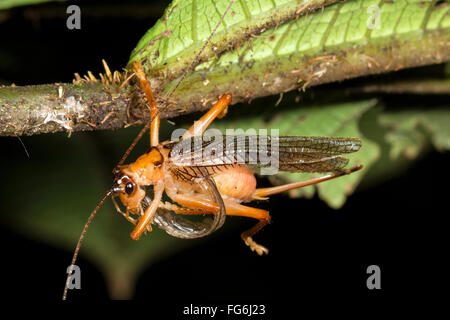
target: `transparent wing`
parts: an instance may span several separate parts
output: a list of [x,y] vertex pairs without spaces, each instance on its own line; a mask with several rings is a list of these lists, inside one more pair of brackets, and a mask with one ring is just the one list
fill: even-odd
[[[194,168],[201,167],[210,167],[235,164],[245,164],[260,167],[267,167],[277,161],[279,170],[295,172],[303,171],[310,172],[325,172],[339,170],[347,164],[348,160],[340,156],[357,151],[361,148],[361,140],[356,138],[311,137],[295,136],[270,136],[226,135],[209,137],[201,136],[192,137],[170,145],[172,149],[170,153],[171,161],[175,166],[194,177],[198,174]],[[208,169],[209,172],[215,169]]]
[[[180,238],[189,239],[204,237],[212,233],[218,229],[224,224],[226,217],[226,212],[223,200],[217,188],[213,179],[208,176],[206,172],[202,172],[204,178],[197,182],[201,187],[204,193],[204,197],[219,205],[219,211],[214,215],[213,219],[209,218],[205,218],[200,221],[194,221],[166,209],[159,208],[152,222],[172,236]],[[143,201],[144,208],[149,205],[151,200],[150,197],[146,196]]]

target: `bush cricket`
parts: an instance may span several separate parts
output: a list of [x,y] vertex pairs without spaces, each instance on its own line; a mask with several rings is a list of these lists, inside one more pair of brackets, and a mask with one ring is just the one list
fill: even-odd
[[[273,137],[226,135],[214,140],[205,140],[202,135],[215,118],[224,116],[232,99],[232,93],[223,94],[208,112],[186,131],[178,141],[159,141],[159,111],[149,82],[140,63],[134,61],[133,69],[142,90],[150,107],[150,121],[146,124],[113,171],[114,175],[114,184],[97,205],[89,217],[77,244],[69,270],[62,300],[66,299],[70,276],[88,227],[97,212],[107,198],[111,197],[118,212],[136,226],[130,235],[133,240],[138,240],[144,232],[151,231],[151,224],[156,224],[171,235],[182,238],[199,238],[210,234],[222,226],[227,215],[253,218],[258,221],[256,225],[241,234],[241,238],[250,249],[260,255],[267,254],[268,249],[254,241],[252,237],[270,222],[269,211],[243,205],[254,200],[264,200],[275,194],[315,184],[349,174],[361,169],[361,164],[348,169],[344,169],[348,162],[342,155],[358,151],[361,146],[361,140],[353,138],[285,136]],[[269,188],[256,188],[256,179],[250,166],[263,167],[268,164],[260,160],[263,155],[277,153],[278,170],[294,172],[331,172],[330,174],[307,180]],[[127,165],[122,164],[148,128],[150,131],[150,149],[135,161]],[[205,215],[213,215],[212,222],[195,222],[181,218],[187,215]],[[231,1],[228,7],[198,54],[198,57],[215,32],[234,1]],[[194,62],[168,95],[168,98],[183,80],[189,70],[194,66]],[[121,209],[115,198],[119,198],[126,211]],[[171,201],[162,201],[164,192]],[[146,188],[151,188],[153,192],[151,196]]]

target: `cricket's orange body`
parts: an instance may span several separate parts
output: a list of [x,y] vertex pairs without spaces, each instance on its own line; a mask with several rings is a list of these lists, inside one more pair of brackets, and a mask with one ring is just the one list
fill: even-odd
[[[192,181],[187,181],[186,176],[197,177],[201,175],[197,167],[187,167],[182,170],[171,162],[169,153],[170,149],[165,147],[167,142],[152,146],[148,152],[129,165],[121,166],[114,171],[116,176],[114,189],[127,211],[124,215],[130,222],[137,223],[134,219],[130,217],[128,213],[137,214],[142,216],[131,236],[136,241],[144,231],[151,230],[150,226],[151,220],[157,208],[169,208],[178,213],[216,213],[219,209],[218,205],[205,197],[202,189]],[[235,164],[220,168],[210,167],[204,167],[205,173],[213,179],[220,195],[223,199],[226,213],[230,215],[242,215],[239,211],[246,207],[239,208],[238,203],[252,201],[256,190],[256,180],[253,173],[246,165]],[[186,132],[183,138],[188,138],[194,135],[202,133],[210,122],[219,114],[223,112],[231,101],[231,94],[226,94],[220,98],[213,109],[205,115],[199,123]],[[145,212],[140,205],[146,194],[141,188],[149,185],[158,186],[158,194],[164,192],[175,202],[183,207],[178,207],[173,204],[169,205],[161,202],[151,211],[150,207]],[[261,214],[264,210],[249,208],[247,214],[248,215],[255,211]],[[252,248],[264,251],[266,249],[255,244]],[[197,211],[186,211],[185,208],[198,209]],[[264,220],[269,222],[268,215]],[[151,143],[157,143],[153,139]]]
[[[158,208],[169,210],[177,214],[218,214],[223,211],[225,215],[231,215],[255,218],[259,221],[255,226],[241,235],[246,244],[254,251],[261,255],[269,252],[266,248],[253,241],[252,236],[270,222],[270,216],[268,211],[243,205],[241,203],[264,199],[271,195],[328,180],[360,169],[360,166],[318,178],[271,188],[257,189],[255,176],[246,164],[234,162],[227,164],[225,162],[213,165],[204,162],[199,165],[178,163],[172,162],[171,153],[174,141],[158,142],[159,118],[156,104],[153,98],[150,87],[139,64],[135,64],[134,67],[150,105],[150,113],[155,116],[150,126],[150,133],[151,149],[131,164],[118,167],[115,171],[115,181],[113,198],[118,195],[126,210],[124,214],[116,203],[117,210],[136,226],[131,235],[132,239],[137,240],[146,231],[151,231],[151,224]],[[180,141],[187,141],[189,146],[194,142],[194,138],[202,135],[205,130],[214,119],[223,115],[233,96],[229,93],[222,96],[207,113],[188,130],[182,137]],[[200,182],[207,178],[214,181],[214,188],[218,194],[222,203],[222,207],[208,195],[208,189]],[[141,203],[147,195],[141,187],[154,186],[154,197],[144,211]],[[161,200],[163,192],[174,202],[165,202]],[[129,213],[140,216],[138,221],[130,217]],[[289,153],[303,152],[303,147],[300,152],[291,148]],[[330,170],[336,169],[332,164]],[[325,160],[330,159],[321,155]]]

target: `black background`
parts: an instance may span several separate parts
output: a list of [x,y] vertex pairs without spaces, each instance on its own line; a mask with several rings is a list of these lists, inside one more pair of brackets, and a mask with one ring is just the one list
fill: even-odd
[[[361,302],[376,303],[381,300],[432,295],[444,286],[443,282],[448,274],[446,235],[448,226],[443,221],[448,212],[448,155],[431,152],[405,172],[377,186],[360,190],[350,197],[344,207],[338,211],[329,208],[317,198],[310,200],[292,200],[285,195],[275,196],[269,202],[259,205],[271,212],[274,221],[255,238],[272,250],[268,256],[260,257],[248,250],[239,239],[240,232],[251,226],[253,221],[235,218],[233,228],[227,228],[212,239],[152,266],[139,278],[134,299],[147,301],[147,306],[180,315],[183,307],[191,303],[199,305],[214,304],[226,308],[227,303],[264,304],[270,313],[286,310],[299,311],[308,299],[319,301],[326,305],[328,301]],[[141,19],[115,13],[103,18],[94,15],[83,17],[81,31],[70,31],[65,28],[65,9],[68,4],[54,5],[30,9],[18,8],[11,11],[8,20],[0,25],[1,45],[15,53],[17,63],[13,67],[0,65],[0,78],[21,85],[71,81],[73,72],[85,72],[88,68],[95,73],[101,72],[100,59],[104,57],[115,70],[126,64],[129,54],[139,39],[162,13],[165,4],[156,6],[156,11]],[[60,299],[65,278],[64,272],[72,253],[46,246],[18,235],[6,226],[0,226],[1,248],[1,288],[11,300],[29,297],[51,301]],[[108,296],[102,274],[81,257],[79,263],[83,269],[83,291],[70,293],[72,300],[107,300]],[[0,138],[0,146],[3,170],[16,163],[14,159],[23,158],[23,150],[17,142],[8,138]],[[366,286],[367,267],[374,264],[381,268],[381,290],[368,290]],[[7,181],[2,181],[1,190],[2,198],[16,192],[23,192],[24,201],[29,190],[9,190]],[[51,7],[56,13],[54,17],[39,18],[39,11]],[[2,211],[3,215],[15,213]]]

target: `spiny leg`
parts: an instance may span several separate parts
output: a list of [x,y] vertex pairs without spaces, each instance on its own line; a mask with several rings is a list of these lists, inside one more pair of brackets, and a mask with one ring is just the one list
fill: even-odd
[[153,95],[152,90],[150,84],[146,78],[145,74],[140,62],[134,61],[133,63],[133,67],[140,82],[142,88],[150,105],[150,119],[153,119],[150,126],[150,143],[151,147],[157,146],[159,143],[159,132],[160,118],[157,105]]
[[265,247],[255,242],[252,237],[263,228],[270,222],[271,218],[268,211],[266,210],[250,207],[242,205],[231,200],[227,200],[229,201],[225,201],[226,213],[230,215],[248,217],[253,218],[259,220],[258,223],[248,230],[242,233],[241,237],[247,246],[249,246],[252,251],[256,251],[259,255],[268,254],[269,250]]
[[231,93],[223,94],[210,110],[191,126],[183,136],[182,139],[186,139],[194,136],[198,136],[202,134],[206,129],[213,121],[217,117],[221,117],[225,111],[227,107],[231,102],[232,97]]
[[[225,206],[227,215],[247,217],[259,220],[257,224],[250,229],[242,233],[241,237],[246,244],[252,251],[256,251],[259,255],[268,254],[268,249],[254,241],[251,237],[254,235],[270,222],[270,216],[268,211],[256,208],[245,206],[228,199],[224,199]],[[194,209],[201,210],[202,214],[215,214],[219,209],[218,205],[208,200],[202,199],[187,195],[178,194],[171,199],[175,201],[184,207],[174,211],[179,214],[197,214]]]
[[279,186],[267,188],[260,188],[256,189],[252,197],[253,200],[257,200],[262,199],[269,196],[287,191],[304,187],[320,183],[329,180],[345,175],[347,175],[358,170],[362,169],[362,165],[357,165],[354,167],[349,169],[345,169],[341,171],[324,176],[310,179],[304,181],[296,182]]

